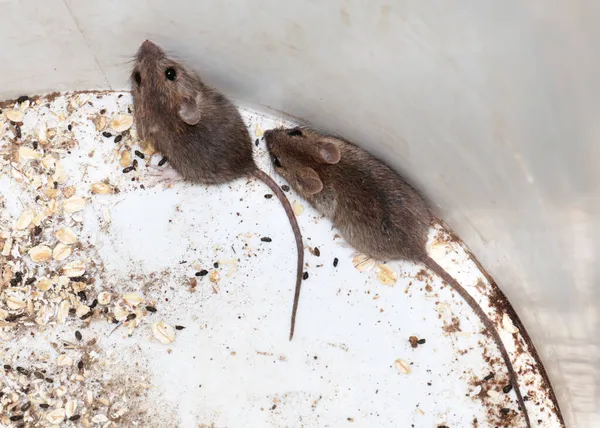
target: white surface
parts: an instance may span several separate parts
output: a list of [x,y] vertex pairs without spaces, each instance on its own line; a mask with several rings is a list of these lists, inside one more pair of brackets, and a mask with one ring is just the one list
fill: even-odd
[[[171,188],[141,188],[131,177],[148,186],[145,162],[139,159],[138,171],[124,174],[118,163],[119,153],[136,142],[134,133],[117,144],[101,135],[91,120],[105,107],[107,122],[119,112],[127,114],[130,96],[82,94],[25,109],[20,147],[30,147],[35,127],[45,122],[58,131],[53,144],[38,147],[38,151],[59,156],[70,178],[60,189],[73,185],[88,202],[79,222],[77,214],[46,218],[44,222],[44,242],[52,248],[56,241],[51,232],[67,225],[76,231],[83,246],[57,267],[76,259],[86,260],[88,274],[97,282],[86,290],[88,302],[104,291],[112,293],[111,314],[123,293],[136,292],[159,310],[156,314],[138,315],[136,329],[123,327],[111,336],[113,325],[95,315],[91,325],[72,318],[61,324],[51,315],[46,325],[3,323],[2,340],[13,345],[0,352],[1,363],[30,368],[47,366],[51,377],[58,354],[48,342],[67,343],[79,329],[87,340],[98,338],[97,359],[86,367],[86,379],[80,383],[65,379],[63,385],[82,408],[84,391],[104,388],[118,398],[125,378],[129,389],[147,383],[153,386],[139,398],[129,397],[129,408],[148,413],[134,420],[143,426],[196,427],[200,424],[222,427],[305,426],[336,427],[351,422],[356,426],[469,426],[475,418],[481,426],[525,426],[519,417],[507,425],[499,416],[501,408],[516,409],[514,391],[504,395],[501,388],[508,383],[505,368],[494,343],[480,333],[482,325],[463,300],[440,281],[421,274],[422,267],[398,262],[389,264],[399,278],[392,287],[378,281],[378,266],[362,273],[353,266],[352,253],[335,235],[332,225],[289,191],[291,201],[304,206],[298,217],[306,246],[306,270],[310,276],[303,284],[295,341],[287,341],[296,255],[291,230],[277,199],[264,199],[270,189],[255,180],[239,180],[226,186],[203,187],[180,183]],[[522,393],[532,399],[526,403],[532,420],[547,428],[560,427],[535,361],[526,349],[516,353],[515,344],[523,341],[498,326],[520,373]],[[460,246],[447,244],[442,231],[432,231],[431,254],[475,296],[494,320],[502,320],[503,313],[489,307],[490,286]],[[25,209],[43,210],[34,197],[41,193],[29,184],[35,175],[20,183],[11,170],[30,171],[31,161],[3,164],[1,186],[3,197],[2,229],[18,240],[29,231],[15,232],[13,225]],[[151,324],[159,320],[186,327],[168,347],[152,338]],[[8,266],[23,266],[40,279],[45,265],[32,265],[24,246],[14,248]],[[246,110],[243,115],[254,135],[282,122]],[[115,195],[90,195],[91,184],[106,180],[121,191]],[[11,153],[13,134],[6,121],[2,126],[1,154]],[[25,294],[35,302],[61,302],[52,291],[39,296],[31,285]],[[255,151],[260,167],[271,170],[262,142]],[[193,276],[200,268],[219,272],[219,280]],[[411,374],[401,374],[394,363],[399,358],[410,364]],[[412,334],[428,341],[414,350],[407,340]],[[75,141],[68,153],[55,148],[56,141]],[[15,391],[10,381],[0,373],[4,392]],[[81,350],[64,351],[76,362],[82,358]],[[461,331],[446,331],[459,318]],[[190,292],[189,279],[197,278],[196,291]],[[477,386],[492,371],[496,378]],[[110,381],[121,382],[117,388],[105,387]],[[308,248],[319,247],[320,256],[313,255]],[[2,300],[11,295],[12,287],[4,290]],[[259,240],[264,235],[273,238],[269,244]],[[65,406],[58,398],[52,408]],[[483,389],[484,400],[475,396]]]
[[443,217],[462,238],[504,290],[530,332],[550,374],[570,427],[600,426],[598,403],[599,367],[597,267],[600,208],[597,167],[597,83],[600,10],[595,2],[556,0],[535,2],[472,0],[457,5],[446,2],[362,2],[346,0],[327,2],[287,2],[285,7],[273,0],[197,2],[183,0],[122,2],[5,0],[0,3],[0,32],[2,39],[0,82],[3,97],[57,90],[105,87],[123,88],[128,72],[127,61],[144,38],[149,36],[191,62],[209,81],[241,101],[269,106],[309,120],[330,131],[337,131],[384,158],[408,176],[434,201]]

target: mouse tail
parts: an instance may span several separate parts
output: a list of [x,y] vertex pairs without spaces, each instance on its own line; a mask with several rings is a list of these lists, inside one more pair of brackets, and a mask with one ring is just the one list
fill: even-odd
[[297,260],[297,271],[294,298],[291,319],[289,340],[291,341],[294,335],[295,327],[296,317],[300,294],[304,262],[304,250],[301,232],[297,220],[290,203],[283,191],[279,186],[269,175],[258,169],[253,172],[253,175],[262,181],[273,191],[280,201],[287,215],[294,233],[298,255]]
[[484,325],[489,334],[491,335],[500,351],[508,372],[510,381],[517,397],[518,404],[523,413],[527,428],[531,428],[531,424],[526,406],[518,384],[517,376],[511,362],[510,357],[504,345],[496,328],[490,319],[481,308],[474,298],[451,276],[434,260],[430,256],[426,255],[421,258],[422,263],[446,282],[464,299],[478,316]]

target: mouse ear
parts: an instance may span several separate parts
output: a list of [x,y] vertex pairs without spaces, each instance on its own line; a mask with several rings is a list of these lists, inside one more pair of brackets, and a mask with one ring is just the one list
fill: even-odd
[[299,185],[303,191],[311,195],[318,193],[323,189],[323,184],[316,171],[309,167],[304,167],[299,170],[296,175],[297,180]]
[[180,117],[186,124],[191,125],[195,125],[199,122],[201,117],[200,110],[200,97],[199,95],[195,97],[184,97],[181,102],[180,108],[178,113]]
[[319,155],[324,162],[330,164],[337,164],[341,158],[341,154],[339,149],[337,145],[331,141],[325,140],[320,140],[318,143],[318,151]]

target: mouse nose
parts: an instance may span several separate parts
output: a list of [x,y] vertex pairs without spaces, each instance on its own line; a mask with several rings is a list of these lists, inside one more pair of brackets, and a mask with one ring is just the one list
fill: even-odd
[[146,39],[143,43],[140,50],[144,53],[147,54],[159,55],[163,53],[162,52],[161,48],[150,40]]

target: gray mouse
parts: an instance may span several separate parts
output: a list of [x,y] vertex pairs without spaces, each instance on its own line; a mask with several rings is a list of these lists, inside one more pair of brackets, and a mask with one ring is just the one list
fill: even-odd
[[303,272],[304,256],[302,237],[294,212],[286,196],[274,180],[258,168],[254,160],[251,138],[238,110],[224,95],[203,83],[199,77],[184,65],[169,58],[163,50],[153,42],[146,40],[137,51],[131,77],[131,83],[134,107],[134,117],[139,136],[143,140],[148,141],[167,158],[173,169],[166,169],[162,176],[169,179],[182,178],[193,183],[210,184],[222,184],[247,176],[253,176],[263,181],[277,196],[284,208],[294,232],[298,255],[295,291],[291,322],[290,341],[293,337],[296,314]]
[[288,129],[280,128],[266,131],[264,136],[276,172],[286,179],[290,185],[318,211],[332,221],[346,241],[357,250],[379,260],[407,260],[423,264],[439,276],[460,294],[478,316],[496,343],[507,367],[509,378],[527,423],[527,428],[531,426],[525,405],[509,355],[494,325],[469,293],[436,262],[428,254],[426,248],[429,229],[433,219],[433,214],[426,201],[417,191],[386,165],[364,150],[342,139],[322,134],[305,126]]

